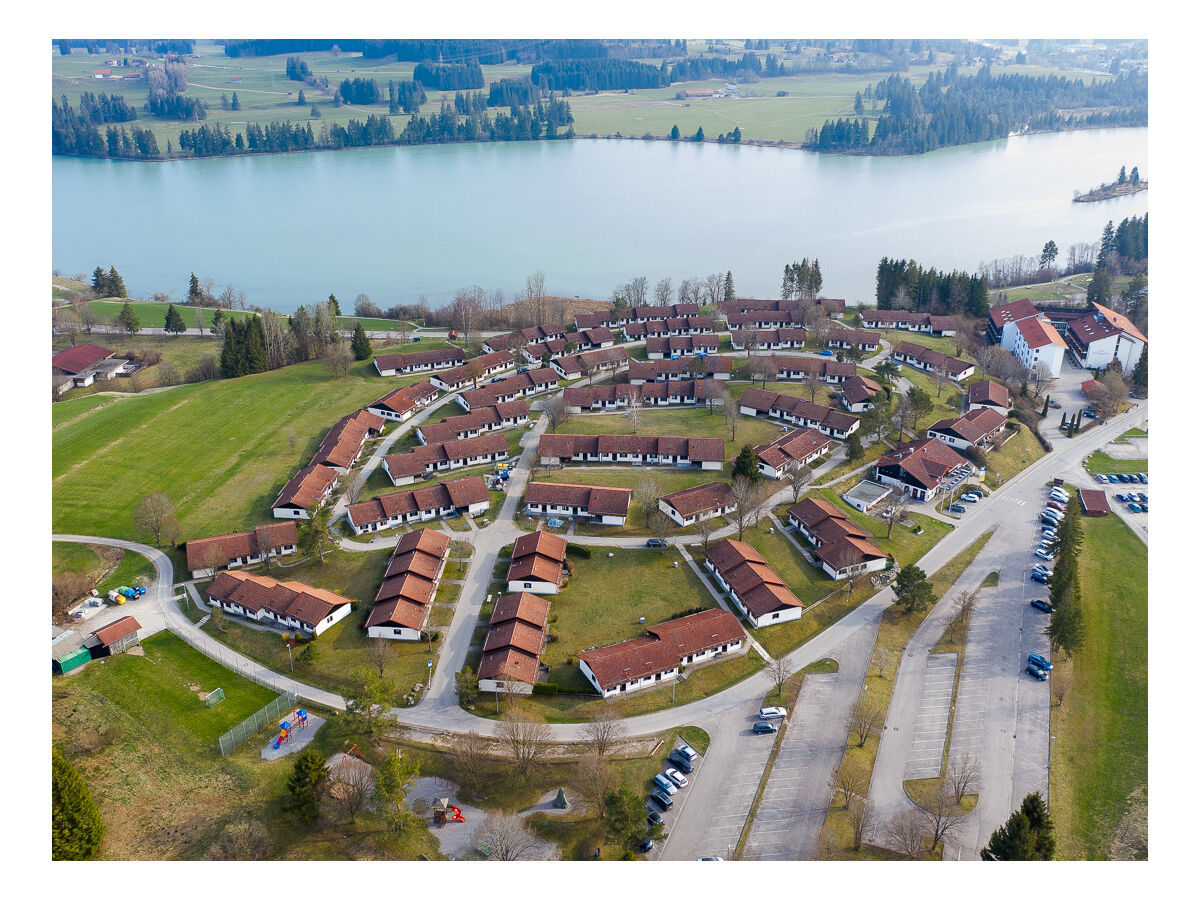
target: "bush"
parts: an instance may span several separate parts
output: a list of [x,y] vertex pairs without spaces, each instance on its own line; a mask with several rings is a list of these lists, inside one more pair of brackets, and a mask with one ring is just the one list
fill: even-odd
[[422,641],[431,642],[437,642],[440,636],[440,632],[434,631],[427,631],[425,632],[421,632],[420,639]]
[[559,641],[560,637],[558,633],[550,630],[547,634],[547,643],[554,643]]
[[556,683],[545,682],[547,683],[535,683],[532,690],[533,694],[540,695],[553,695],[557,694],[559,687]]
[[568,544],[566,550],[567,555],[571,555],[586,559],[592,558],[592,550],[589,546],[576,544]]
[[690,615],[705,611],[707,607],[698,606],[681,611],[674,614],[667,620],[669,621],[681,618]]

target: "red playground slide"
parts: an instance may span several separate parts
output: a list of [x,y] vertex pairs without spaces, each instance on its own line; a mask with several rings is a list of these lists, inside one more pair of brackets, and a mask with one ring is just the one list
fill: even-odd
[[464,818],[459,807],[451,805],[449,808],[451,814],[450,821],[465,822]]

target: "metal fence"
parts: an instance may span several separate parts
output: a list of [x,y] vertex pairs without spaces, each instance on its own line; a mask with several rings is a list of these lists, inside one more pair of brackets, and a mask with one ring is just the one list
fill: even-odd
[[174,628],[168,622],[168,630],[197,650],[240,676],[279,693],[289,692],[291,687],[288,680],[265,669],[254,670],[245,660],[239,660],[237,654],[229,648],[218,642],[209,638],[198,638],[187,632]]
[[222,757],[235,749],[266,725],[275,723],[282,715],[299,705],[299,698],[291,692],[285,692],[229,731],[219,737],[218,742]]

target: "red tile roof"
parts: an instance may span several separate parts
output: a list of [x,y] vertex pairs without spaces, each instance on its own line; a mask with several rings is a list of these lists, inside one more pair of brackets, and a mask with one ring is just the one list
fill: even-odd
[[[330,430],[320,445],[312,460],[313,465],[326,465],[337,468],[349,468],[360,453],[367,436],[367,424],[354,416],[346,416],[339,420]],[[383,426],[378,416],[371,416]]]
[[616,454],[667,455],[683,457],[692,462],[724,462],[724,441],[720,438],[663,437],[628,435],[594,435],[544,434],[539,439],[538,456],[545,458],[570,459],[577,452],[592,454]]
[[[691,375],[694,357],[682,357],[675,360],[666,359],[645,361],[631,360],[629,364],[629,377],[631,381],[635,379],[656,380],[661,376],[674,375]],[[708,355],[703,357],[705,374],[732,374],[732,359],[727,357]]]
[[515,397],[527,390],[539,391],[550,385],[557,383],[559,376],[553,369],[546,367],[512,375],[476,389],[465,391],[459,396],[472,408],[494,405],[500,397]]
[[443,348],[434,350],[405,353],[383,354],[375,357],[376,366],[380,370],[402,369],[410,366],[415,367],[431,366],[447,362],[461,362],[465,357],[461,348]]
[[507,454],[508,444],[506,436],[496,430],[470,438],[437,442],[418,446],[409,452],[385,455],[383,460],[391,477],[410,476],[417,477],[425,474],[431,465],[436,472],[436,464],[460,461],[476,457],[495,454]]
[[663,496],[661,501],[672,507],[683,519],[713,510],[723,510],[736,504],[731,485],[719,481],[699,485]]
[[301,507],[307,509],[320,503],[336,480],[337,474],[333,469],[325,465],[315,464],[301,469],[281,490],[272,508],[287,506]]
[[99,361],[113,356],[114,351],[89,343],[80,345],[58,352],[52,356],[52,366],[68,374],[76,374]]
[[129,616],[124,616],[92,632],[102,645],[109,646],[125,637],[136,633],[141,627],[136,618]]
[[929,426],[929,431],[942,432],[956,436],[976,446],[999,429],[1007,422],[1007,416],[992,407],[984,407],[972,410],[957,418],[940,420]]
[[814,454],[831,444],[832,439],[814,428],[805,427],[792,430],[778,438],[770,444],[755,446],[754,451],[759,459],[776,470],[783,468],[790,460],[799,460],[805,463]]
[[277,523],[259,526],[249,532],[240,532],[202,539],[189,540],[186,545],[187,567],[192,571],[208,568],[207,551],[214,546],[219,546],[227,557],[226,562],[231,559],[260,555],[260,548],[268,545],[272,548],[290,545],[296,545],[298,541],[296,521],[285,521]]
[[368,409],[387,409],[399,415],[403,415],[423,403],[437,396],[438,392],[436,388],[427,382],[419,382],[393,391],[369,405]]
[[582,373],[584,363],[591,367],[591,371],[596,371],[598,367],[618,366],[630,360],[628,352],[623,346],[615,346],[606,348],[593,350],[570,356],[564,356],[553,360],[553,364],[567,374]]
[[311,628],[315,628],[336,609],[353,601],[329,591],[296,582],[280,582],[273,578],[240,571],[223,571],[212,581],[207,589],[208,596],[229,603],[235,603],[252,612],[267,610],[278,616],[292,618]]
[[1093,302],[1094,309],[1114,327],[1143,342],[1148,343],[1147,339],[1133,323],[1125,316],[1113,310]]
[[725,581],[731,586],[744,605],[756,619],[772,612],[800,607],[804,604],[794,595],[783,581],[766,562],[764,558],[748,544],[731,539],[725,539],[709,549],[705,555]]
[[516,581],[536,579],[557,585],[561,580],[562,569],[565,562],[567,541],[561,537],[544,531],[540,531],[523,535],[515,541],[507,577],[507,581]]
[[508,419],[516,420],[528,417],[529,413],[528,403],[523,399],[518,399],[475,409],[462,416],[451,417],[440,423],[420,425],[420,432],[427,443],[433,443],[460,440],[461,436],[488,426],[494,428]]
[[544,505],[551,504],[585,508],[590,515],[627,516],[632,490],[627,488],[611,487],[597,487],[574,484],[539,482],[531,482],[526,488],[525,503]]
[[1040,318],[1030,318],[1017,321],[1017,328],[1024,342],[1033,350],[1047,345],[1066,346],[1065,342],[1054,327]]
[[998,329],[1002,329],[1005,324],[1012,322],[1018,322],[1023,319],[1035,318],[1039,315],[1038,311],[1028,299],[1024,298],[1004,305],[992,307],[988,314],[993,325]]
[[382,523],[394,516],[405,515],[420,511],[433,511],[449,507],[463,509],[472,504],[490,502],[487,488],[482,476],[475,475],[436,484],[431,486],[382,495],[371,500],[350,505],[347,509],[348,518],[357,526],[373,523]]
[[531,626],[541,628],[547,625],[551,606],[550,601],[540,596],[525,592],[517,592],[504,595],[497,600],[492,615],[489,620],[489,625],[497,625],[510,620],[520,620]]
[[985,404],[1002,407],[1007,410],[1012,407],[1008,390],[1005,386],[993,381],[985,380],[971,384],[968,388],[968,404]]
[[1094,516],[1106,515],[1111,511],[1105,492],[1100,490],[1079,489],[1079,495],[1083,514]]
[[899,444],[894,451],[880,457],[875,466],[876,471],[899,479],[902,472],[911,481],[926,489],[933,489],[947,473],[957,466],[967,464],[966,460],[951,448],[936,438],[928,438]]

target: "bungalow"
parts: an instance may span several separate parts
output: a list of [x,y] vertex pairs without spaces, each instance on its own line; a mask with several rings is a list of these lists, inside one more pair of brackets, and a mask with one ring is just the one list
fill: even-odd
[[818,359],[803,357],[774,356],[766,357],[775,367],[775,380],[802,380],[811,376],[830,384],[840,384],[857,373],[857,366],[852,362],[840,362],[828,359]]
[[782,477],[789,464],[795,462],[801,465],[809,465],[829,452],[833,441],[816,428],[805,427],[789,431],[769,444],[754,447],[754,452],[757,459],[759,471],[768,478],[777,479]]
[[368,435],[372,432],[379,433],[384,428],[384,418],[364,410],[360,412],[341,418],[326,435],[313,458],[310,464],[327,466],[339,474],[345,474],[358,459]]
[[961,382],[975,372],[974,364],[907,341],[901,341],[893,348],[892,357],[897,362],[907,364],[923,371],[941,374],[956,382]]
[[416,641],[421,639],[449,552],[450,538],[441,532],[423,528],[402,535],[393,552],[365,625],[369,638]]
[[266,621],[288,630],[301,630],[317,636],[350,613],[354,600],[329,591],[293,581],[281,582],[273,578],[240,571],[224,571],[219,573],[206,590],[209,604],[224,611],[260,621]]
[[699,316],[699,305],[695,303],[679,303],[663,306],[652,306],[646,305],[630,307],[626,322],[645,322],[666,320],[671,318],[692,317]]
[[1105,368],[1115,359],[1126,373],[1132,372],[1148,342],[1146,338],[1127,317],[1093,302],[1092,311],[1069,322],[1066,333],[1067,343],[1076,359],[1082,367],[1092,369]]
[[606,370],[615,370],[629,362],[629,353],[624,347],[616,346],[569,356],[561,356],[550,361],[550,366],[562,379],[571,380],[587,375],[591,376]]
[[422,488],[388,494],[348,506],[346,512],[347,520],[356,534],[360,535],[390,528],[399,525],[464,514],[474,517],[488,508],[490,500],[486,484],[481,476],[475,475]]
[[124,616],[92,632],[90,636],[83,641],[82,646],[88,650],[92,659],[97,659],[114,656],[139,643],[138,632],[141,626],[133,616]]
[[696,316],[685,316],[683,317],[671,317],[643,322],[631,322],[622,327],[626,340],[639,340],[644,338],[700,335],[713,333],[716,324],[711,318]]
[[693,405],[717,398],[720,393],[719,382],[702,380],[689,381],[647,382],[639,385],[619,384],[608,384],[585,387],[569,387],[564,390],[564,400],[571,412],[624,409],[629,407],[630,398],[639,398],[643,407],[664,407]]
[[485,354],[503,350],[514,352],[519,349],[541,345],[555,339],[560,339],[566,330],[562,324],[558,323],[534,326],[496,337],[489,338],[481,346]]
[[1007,415],[990,407],[970,411],[957,418],[939,420],[931,425],[928,430],[928,437],[935,438],[956,449],[963,449],[973,446],[978,447],[995,437],[1007,423]]
[[60,351],[52,355],[52,365],[55,372],[68,375],[78,375],[98,362],[113,357],[115,352],[94,344],[86,343]]
[[612,332],[608,327],[601,326],[578,332],[575,338],[580,350],[585,351],[602,349],[612,347],[616,340]]
[[1012,406],[1008,388],[994,381],[983,380],[969,385],[968,390],[968,409],[972,410],[984,408],[992,408],[1000,411],[1007,415]]
[[538,455],[544,465],[581,462],[631,463],[637,465],[665,465],[690,466],[708,470],[720,469],[724,463],[724,441],[720,438],[702,438],[624,435],[604,435],[544,434],[539,438]]
[[803,348],[808,335],[804,328],[792,327],[761,330],[745,328],[731,331],[731,345],[733,350],[753,349],[774,351],[781,350],[794,350]]
[[301,469],[281,490],[272,507],[274,518],[309,519],[308,509],[321,505],[328,498],[337,479],[337,471],[327,466],[316,463]]
[[425,444],[456,441],[474,437],[487,431],[507,429],[527,423],[529,418],[529,408],[526,400],[515,400],[475,409],[463,416],[451,417],[439,423],[423,423],[416,428],[417,439]]
[[506,579],[509,592],[529,592],[537,594],[555,594],[564,583],[567,541],[563,538],[545,531],[538,531],[520,536],[514,543],[511,560]]
[[606,698],[676,680],[683,666],[699,663],[742,649],[745,634],[734,615],[722,609],[710,609],[646,628],[646,634],[622,642],[578,653],[580,671],[602,696]]
[[719,339],[713,335],[684,335],[665,337],[647,337],[646,342],[646,357],[651,360],[708,354],[717,354],[719,347]]
[[800,398],[750,387],[743,395],[740,401],[740,413],[756,417],[762,415],[804,428],[815,428],[824,434],[842,441],[859,428],[860,419],[845,412]]
[[879,338],[867,331],[850,329],[830,329],[827,342],[830,348],[843,349],[855,348],[865,353],[875,353],[879,347]]
[[[690,358],[666,359],[644,362],[633,360],[629,363],[629,384],[638,384],[646,382],[658,382],[688,380],[699,378],[710,378],[727,382],[732,376],[732,358],[725,356],[706,355]],[[699,373],[692,368],[699,365],[698,360],[703,360],[703,372]]]
[[113,359],[113,351],[93,344],[83,344],[53,354],[52,361],[53,374],[58,377],[55,383],[60,394],[76,387],[86,387],[98,380],[109,381],[118,376],[127,374],[136,368],[129,359]]
[[658,502],[658,508],[679,525],[685,527],[706,520],[733,512],[737,505],[731,486],[725,482],[710,482],[663,496]]
[[455,469],[491,463],[509,458],[508,438],[498,432],[488,432],[471,438],[433,443],[419,446],[408,452],[384,455],[382,468],[395,486],[406,485],[437,472],[450,471]]
[[509,402],[549,390],[558,384],[558,374],[549,368],[534,369],[505,377],[477,389],[459,392],[456,397],[458,403],[467,410],[496,405],[498,403]]
[[210,538],[189,540],[186,544],[187,565],[193,579],[213,576],[220,565],[229,568],[258,563],[271,557],[296,554],[298,541],[297,528],[294,520],[256,527],[252,531],[234,533]]
[[1040,318],[1039,312],[1027,298],[1010,303],[993,307],[989,311],[986,334],[990,343],[999,345],[1011,351],[1015,349],[1016,331],[1017,324],[1023,320]]
[[625,526],[632,490],[627,488],[609,487],[596,487],[583,485],[541,482],[528,483],[525,496],[525,512],[530,515],[564,516],[571,517],[590,517],[596,524]]
[[627,314],[619,318],[611,307],[608,311],[589,313],[579,313],[574,318],[575,330],[580,331],[598,327],[616,327],[623,326],[628,320]]
[[367,411],[389,421],[404,422],[417,410],[426,406],[439,395],[437,389],[427,382],[418,382],[393,391],[366,407]]
[[812,498],[806,498],[788,509],[788,519],[814,548],[812,555],[818,562],[821,568],[835,580],[855,577],[884,569],[888,564],[888,555],[874,545],[868,534],[852,524],[847,516],[828,502]]
[[733,314],[761,311],[801,310],[801,301],[788,299],[770,299],[738,298],[733,300],[727,300],[718,301],[716,305],[718,314],[724,317]]
[[901,494],[919,502],[925,502],[962,479],[973,470],[973,466],[953,449],[935,438],[927,438],[899,444],[892,452],[882,455],[872,466],[872,480],[898,489]]
[[840,404],[852,413],[862,413],[874,406],[874,397],[883,389],[876,381],[859,375],[853,375],[844,381],[838,397]]
[[513,367],[515,363],[514,356],[508,351],[502,350],[475,357],[461,365],[430,377],[430,382],[440,390],[448,392],[454,391],[468,384],[477,387],[480,379],[494,380],[490,376]]
[[[1022,319],[1016,326],[1016,334],[1012,352],[1025,368],[1031,370],[1036,366],[1041,365],[1049,377],[1056,378],[1060,376],[1063,359],[1068,346],[1065,340],[1050,323],[1040,318]],[[1077,320],[1070,323],[1071,330],[1067,334],[1075,334],[1074,329],[1081,320]]]
[[545,670],[539,659],[548,641],[548,629],[550,602],[544,598],[527,592],[505,594],[497,600],[489,622],[477,674],[479,691],[531,694],[533,686]]
[[522,357],[529,363],[533,365],[540,365],[545,357],[553,359],[568,353],[573,353],[577,348],[574,339],[574,334],[567,337],[559,337],[535,344],[526,345],[521,350]]
[[868,480],[864,480],[859,482],[840,496],[847,504],[861,512],[867,513],[877,504],[893,494],[893,488],[875,483]]
[[729,313],[726,317],[730,331],[736,331],[742,329],[774,329],[802,324],[803,314],[798,308],[789,310],[761,310],[742,313]]
[[404,375],[449,368],[459,365],[464,361],[465,355],[462,349],[453,347],[426,351],[377,355],[374,359],[374,365],[381,376],[389,376]]
[[705,566],[714,576],[721,589],[728,592],[735,605],[756,628],[798,619],[802,616],[804,606],[758,552],[748,544],[731,539],[725,539],[709,548],[705,553]]
[[900,310],[865,310],[860,312],[864,328],[877,329],[889,328],[939,336],[953,336],[957,330],[957,320],[952,316],[940,316],[922,312],[912,312]]

